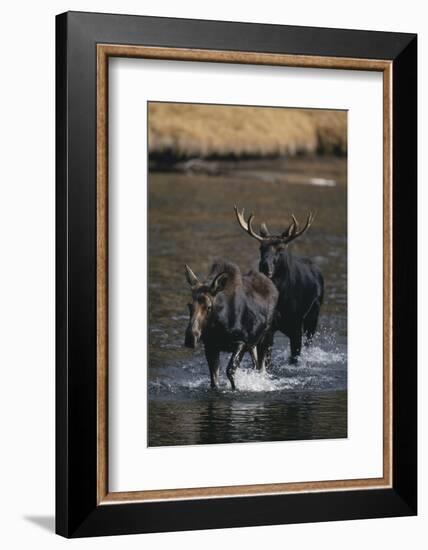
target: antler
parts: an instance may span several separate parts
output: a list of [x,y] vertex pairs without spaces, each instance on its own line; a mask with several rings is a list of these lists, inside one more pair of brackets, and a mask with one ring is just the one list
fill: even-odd
[[302,229],[299,228],[299,224],[293,213],[292,216],[292,221],[286,230],[280,235],[271,235],[268,230],[266,224],[262,223],[260,227],[260,231],[261,235],[259,235],[252,229],[252,222],[255,214],[251,213],[246,222],[244,215],[244,208],[241,213],[235,204],[234,209],[238,222],[242,229],[246,231],[252,237],[259,241],[276,240],[280,240],[287,244],[299,237],[311,227],[315,217],[312,212],[309,212],[305,225]]
[[313,222],[315,217],[312,212],[309,212],[306,222],[304,226],[300,231],[299,224],[293,213],[292,216],[292,222],[285,232],[283,232],[280,237],[286,245],[297,238],[307,231],[311,226]]
[[245,220],[244,215],[244,208],[240,213],[236,205],[234,207],[235,212],[238,222],[242,229],[246,231],[249,235],[259,241],[263,241],[270,237],[264,237],[255,233],[252,227],[252,220],[254,219],[254,215],[252,212],[248,218],[248,221]]

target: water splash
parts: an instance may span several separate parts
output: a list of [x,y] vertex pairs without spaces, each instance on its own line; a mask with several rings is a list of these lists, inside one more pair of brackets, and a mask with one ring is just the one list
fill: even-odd
[[[291,365],[288,361],[288,353],[276,352],[273,357],[273,362],[268,372],[261,372],[251,367],[249,360],[244,360],[235,375],[236,386],[240,393],[267,393],[288,391],[311,390],[341,389],[346,387],[346,353],[338,351],[327,351],[318,346],[304,350],[297,364]],[[169,395],[194,397],[201,396],[206,392],[211,392],[208,368],[203,357],[199,357],[196,362],[185,363],[163,369],[163,376],[152,380],[149,385],[149,390],[152,397]],[[224,354],[220,374],[220,381],[219,390],[222,394],[233,393],[226,375],[225,370],[228,354]]]
[[[307,347],[303,348],[296,367],[297,369],[301,369],[303,367],[308,367],[312,365],[320,365],[327,368],[332,365],[337,364],[346,364],[346,353],[336,348],[333,350],[325,350],[318,346]],[[279,363],[287,366],[289,360],[290,354],[288,351],[278,351],[273,353],[274,359],[274,363]]]
[[[285,389],[289,389],[293,386],[269,373],[263,373],[251,368],[241,368],[236,371],[235,378],[235,382],[238,389],[242,392],[268,392],[279,391]],[[207,376],[202,376],[188,382],[188,389],[190,390],[203,389],[207,387]],[[219,387],[219,392],[226,393],[231,391],[230,384],[225,376],[222,376]]]

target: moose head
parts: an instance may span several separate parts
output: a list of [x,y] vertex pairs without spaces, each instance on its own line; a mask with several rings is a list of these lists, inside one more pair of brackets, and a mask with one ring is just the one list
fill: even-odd
[[218,273],[209,285],[200,283],[198,279],[189,266],[185,264],[185,274],[187,282],[191,288],[192,300],[188,305],[190,319],[185,335],[185,346],[191,348],[195,348],[209,323],[212,319],[215,299],[216,295],[225,288],[229,274],[225,272]]
[[237,220],[241,228],[260,243],[260,255],[259,270],[271,279],[274,275],[276,266],[280,258],[282,252],[286,249],[287,245],[305,233],[313,223],[314,219],[312,212],[309,212],[305,225],[301,228],[294,214],[292,214],[292,221],[285,231],[278,235],[272,235],[269,231],[265,223],[260,224],[260,234],[256,233],[253,228],[252,223],[254,216],[252,212],[245,221],[244,209],[240,212],[235,204],[234,208]]

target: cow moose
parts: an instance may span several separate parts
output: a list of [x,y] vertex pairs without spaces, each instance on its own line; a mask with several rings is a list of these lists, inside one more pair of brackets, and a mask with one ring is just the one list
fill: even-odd
[[[212,388],[218,388],[219,378],[220,352],[232,352],[226,372],[233,391],[235,389],[235,371],[239,366],[245,353],[249,351],[255,368],[263,369],[265,359],[263,350],[267,351],[267,347],[263,345],[264,340],[271,341],[270,331],[279,293],[273,284],[263,273],[253,272],[242,275],[238,266],[233,263],[225,261],[216,261],[212,266],[206,282],[201,283],[190,268],[185,265],[185,276],[191,288],[192,302],[188,304],[190,317],[185,336],[185,346],[194,349],[200,340],[204,343],[205,353],[209,368]],[[257,354],[257,345],[263,354],[259,358]]]
[[[252,223],[254,217],[253,213],[245,221],[244,208],[241,213],[235,205],[235,213],[239,224],[243,230],[260,243],[260,255],[259,270],[272,280],[279,292],[279,296],[275,315],[271,346],[273,342],[273,334],[277,329],[289,337],[291,350],[290,363],[296,363],[301,352],[303,332],[306,337],[306,344],[309,345],[316,331],[321,306],[323,301],[324,281],[320,270],[309,258],[297,257],[293,256],[287,247],[290,243],[301,236],[309,229],[315,217],[310,212],[304,226],[301,230],[297,219],[292,214],[292,222],[285,231],[278,235],[271,235],[265,223],[260,224],[260,235],[254,231]],[[265,339],[264,346],[269,345]]]

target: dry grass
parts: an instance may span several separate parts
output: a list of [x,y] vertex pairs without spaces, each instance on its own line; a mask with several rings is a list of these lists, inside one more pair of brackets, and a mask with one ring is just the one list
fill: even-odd
[[164,103],[149,103],[149,152],[154,153],[169,153],[178,157],[239,156],[261,156],[303,153],[328,153],[345,154],[347,147],[347,113],[343,111],[250,107]]

